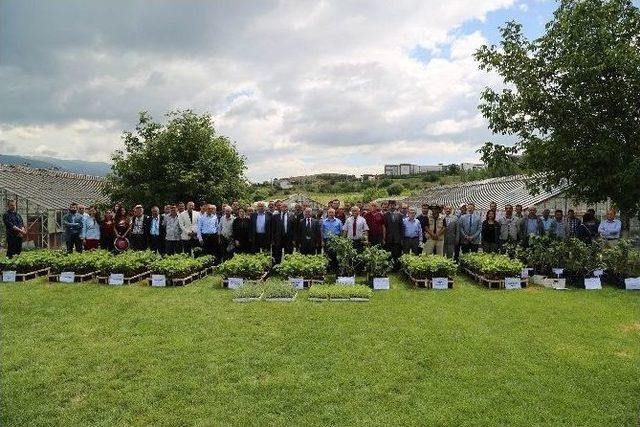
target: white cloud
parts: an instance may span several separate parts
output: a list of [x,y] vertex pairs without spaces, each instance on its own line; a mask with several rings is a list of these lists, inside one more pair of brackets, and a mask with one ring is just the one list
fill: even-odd
[[[359,3],[346,1],[299,2],[294,0],[243,4],[152,2],[145,7],[124,11],[93,3],[78,11],[73,18],[88,21],[82,26],[73,24],[65,13],[50,14],[46,11],[13,13],[11,25],[30,25],[18,41],[0,40],[0,48],[8,48],[8,61],[0,66],[0,78],[9,83],[0,89],[0,97],[7,100],[0,108],[0,141],[24,154],[46,150],[56,151],[60,157],[108,161],[112,150],[121,147],[120,130],[134,128],[138,110],[150,110],[156,118],[173,108],[189,108],[213,113],[218,131],[232,138],[248,159],[250,178],[260,180],[275,176],[323,171],[350,172],[379,172],[388,161],[451,162],[476,158],[474,151],[489,134],[476,108],[481,89],[499,80],[479,70],[471,55],[485,40],[480,31],[460,35],[459,26],[471,20],[482,20],[488,12],[514,5],[514,0],[498,0],[442,2],[434,0]],[[449,44],[450,56],[428,58],[425,63],[410,58],[409,53],[417,45],[436,53]],[[37,45],[42,64],[35,66],[11,50]],[[47,21],[36,29],[28,19]],[[58,30],[55,36],[45,33],[49,25]],[[129,12],[131,19],[121,18]]]

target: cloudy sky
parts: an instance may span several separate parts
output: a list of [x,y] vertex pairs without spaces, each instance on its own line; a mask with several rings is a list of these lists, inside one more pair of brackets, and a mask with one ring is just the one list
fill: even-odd
[[147,110],[158,120],[169,110],[182,107],[213,114],[217,131],[232,138],[248,161],[247,176],[253,180],[318,172],[381,173],[384,163],[407,162],[425,164],[477,161],[476,149],[491,136],[477,108],[482,87],[501,85],[497,77],[479,71],[471,55],[479,45],[498,41],[498,26],[512,18],[524,23],[528,36],[539,35],[556,5],[552,0],[280,1],[158,1],[106,0],[54,1],[0,0],[0,153],[49,156],[107,162],[112,151],[121,146],[121,131],[135,127],[138,111]]

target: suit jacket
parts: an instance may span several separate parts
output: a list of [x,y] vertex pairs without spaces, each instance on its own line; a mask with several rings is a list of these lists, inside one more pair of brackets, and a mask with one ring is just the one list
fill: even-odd
[[458,218],[453,214],[445,218],[446,227],[445,240],[445,245],[456,245],[459,241],[459,225]]
[[[272,215],[269,211],[265,211],[265,232],[267,240],[270,241],[271,239],[271,223]],[[251,229],[250,233],[252,242],[255,242],[256,233],[257,217],[258,213],[254,212],[251,216]]]
[[[524,217],[520,223],[520,236],[525,246],[528,245],[528,241],[529,235],[527,228],[528,217]],[[541,236],[545,235],[543,221],[539,218],[535,218],[537,219],[536,231],[537,235]]]
[[178,215],[178,221],[181,231],[181,240],[191,240],[190,232],[192,231],[194,238],[197,232],[197,222],[201,213],[195,210],[192,211],[192,218],[190,219],[187,209]]
[[469,243],[476,244],[480,244],[480,239],[482,227],[482,223],[480,217],[475,214],[465,214],[460,217],[459,221],[460,239],[461,243],[465,243],[465,237],[471,237],[472,239]]
[[314,218],[310,218],[311,224],[311,228],[307,227],[307,222],[304,218],[298,222],[298,234],[296,238],[296,243],[300,246],[313,246],[317,247],[321,246],[322,239],[321,232],[321,228],[320,221]]
[[290,241],[294,240],[296,228],[294,214],[287,212],[287,216],[286,233],[284,231],[284,223],[283,218],[284,216],[282,212],[280,212],[271,216],[271,230],[272,242],[274,245],[278,245],[285,241]]
[[399,212],[387,212],[384,214],[384,218],[386,233],[386,243],[391,244],[398,244],[402,242],[403,236],[403,215]]

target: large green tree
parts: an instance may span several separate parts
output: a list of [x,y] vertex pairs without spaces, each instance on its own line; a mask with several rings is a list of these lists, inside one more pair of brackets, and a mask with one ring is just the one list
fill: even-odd
[[577,200],[593,203],[610,198],[619,209],[624,223],[640,209],[640,11],[629,0],[562,0],[541,37],[531,41],[523,35],[522,26],[516,22],[508,22],[501,30],[502,39],[499,46],[483,46],[475,54],[481,68],[495,71],[503,78],[506,87],[499,92],[488,87],[482,92],[480,109],[494,133],[516,135],[515,149],[523,155],[522,162],[533,178],[532,190],[566,184],[568,194]]
[[203,201],[219,203],[245,197],[249,185],[244,177],[245,159],[237,151],[235,145],[226,137],[216,134],[210,114],[197,114],[190,110],[169,112],[167,116],[167,124],[156,123],[146,111],[139,114],[139,122],[134,131],[123,131],[124,150],[114,151],[112,171],[109,175],[105,191],[112,201],[121,201],[130,206],[139,203],[149,206],[153,204],[174,203],[180,201]]

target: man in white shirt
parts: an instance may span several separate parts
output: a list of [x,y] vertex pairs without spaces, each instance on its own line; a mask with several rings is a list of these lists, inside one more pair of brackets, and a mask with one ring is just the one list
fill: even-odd
[[228,205],[223,205],[223,214],[219,220],[220,249],[222,261],[226,260],[232,257],[234,249],[233,234],[233,222],[236,218],[232,213],[232,207]]
[[194,210],[194,202],[187,202],[187,209],[180,213],[178,217],[179,219],[179,224],[181,231],[182,250],[184,253],[191,254],[193,248],[197,246],[198,242],[197,237],[197,223],[200,215],[199,212]]
[[368,230],[368,226],[364,217],[360,216],[360,208],[354,205],[351,209],[351,216],[347,217],[343,226],[343,235],[344,235],[353,241],[354,248],[359,252],[363,251],[364,244],[367,240]]

